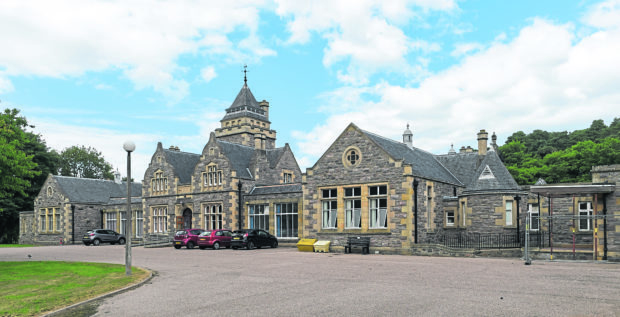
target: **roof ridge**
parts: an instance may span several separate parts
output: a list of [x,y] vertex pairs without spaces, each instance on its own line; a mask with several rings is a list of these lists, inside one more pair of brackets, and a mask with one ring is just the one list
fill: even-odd
[[190,154],[200,156],[201,154],[194,153],[190,152],[182,151],[179,150],[179,151],[167,149],[163,149],[163,151],[171,153],[179,153]]
[[244,147],[250,149],[256,149],[253,147],[237,143],[230,142],[222,140],[215,140],[218,142],[224,143],[228,144],[233,145]]

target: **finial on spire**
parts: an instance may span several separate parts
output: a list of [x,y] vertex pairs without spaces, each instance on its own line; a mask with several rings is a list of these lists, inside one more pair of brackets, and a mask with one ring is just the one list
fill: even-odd
[[409,129],[409,123],[407,123],[406,127],[407,125],[407,129]]
[[247,85],[247,65],[244,65],[244,84]]

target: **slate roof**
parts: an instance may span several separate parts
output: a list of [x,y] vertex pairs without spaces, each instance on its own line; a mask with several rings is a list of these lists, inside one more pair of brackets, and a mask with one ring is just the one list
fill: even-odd
[[275,185],[261,186],[257,186],[252,189],[248,195],[255,195],[278,194],[291,193],[298,192],[302,193],[302,185],[298,183],[299,184],[283,184]]
[[219,140],[217,142],[221,149],[223,154],[227,157],[231,164],[231,168],[236,171],[238,177],[248,179],[252,179],[252,175],[250,173],[248,169],[250,166],[255,149],[244,145],[237,144]]
[[221,121],[223,121],[239,117],[250,117],[268,122],[264,111],[256,100],[248,86],[245,83],[230,107],[226,109],[226,114]]
[[[495,151],[488,151],[484,158],[478,167],[473,178],[466,188],[466,192],[496,190],[520,190],[519,186],[509,172]],[[480,178],[480,176],[486,167],[488,166],[494,177],[490,178]]]
[[187,184],[191,183],[191,176],[197,163],[199,162],[200,156],[199,154],[169,150],[170,149],[163,149],[166,160],[166,162],[172,165],[176,174],[179,179],[179,184]]
[[459,179],[464,185],[469,186],[476,175],[476,171],[482,159],[483,158],[476,153],[463,153],[443,155],[437,155],[436,158],[439,161]]
[[409,148],[406,144],[385,138],[381,136],[359,129],[368,137],[395,159],[402,159],[404,163],[411,164],[414,175],[430,179],[458,185],[465,185],[436,159],[435,155],[417,148]]
[[[63,192],[68,196],[70,202],[79,203],[94,203],[105,204],[110,202],[112,198],[119,198],[126,197],[127,185],[125,181],[119,184],[109,180],[91,179],[52,175]],[[132,197],[141,197],[142,191],[142,187],[141,183],[132,182],[131,193]]]
[[284,152],[285,147],[279,147],[281,148],[270,149],[266,150],[266,155],[269,162],[271,168],[275,168],[281,156]]

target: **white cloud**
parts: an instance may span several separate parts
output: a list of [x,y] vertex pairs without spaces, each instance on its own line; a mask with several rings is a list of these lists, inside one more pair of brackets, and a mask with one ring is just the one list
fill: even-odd
[[418,50],[425,52],[439,50],[437,44],[409,38],[402,30],[400,26],[414,24],[419,14],[414,8],[425,10],[451,10],[457,7],[454,1],[370,1],[356,1],[353,6],[350,1],[293,1],[279,0],[276,13],[282,17],[290,19],[286,25],[290,35],[288,42],[292,44],[309,42],[312,33],[317,33],[328,42],[324,52],[323,65],[330,67],[338,63],[347,63],[346,71],[338,70],[338,78],[345,83],[357,85],[367,84],[369,76],[380,71],[395,72],[416,75],[419,70],[419,65],[411,65],[406,56]]
[[343,88],[326,95],[323,108],[332,109],[326,122],[316,126],[308,133],[297,131],[292,135],[299,140],[300,157],[313,164],[349,123],[353,122],[361,128],[397,140],[401,140],[407,121],[414,126],[414,146],[436,153],[447,153],[452,142],[457,148],[463,145],[476,146],[476,133],[481,129],[497,132],[500,144],[513,132],[540,129],[551,131],[583,129],[596,119],[603,119],[608,123],[618,115],[620,70],[620,33],[616,28],[600,29],[580,38],[574,36],[581,31],[570,24],[560,25],[541,19],[533,19],[530,25],[524,27],[514,39],[506,42],[491,42],[487,47],[465,57],[460,64],[424,79],[418,87],[405,87],[383,83],[371,87]]
[[1,72],[0,73],[0,94],[8,93],[13,91],[15,89],[14,88],[10,80]]
[[[228,59],[228,53],[236,52],[235,56],[259,58],[274,53],[262,45],[256,36],[260,10],[265,4],[259,0],[208,2],[185,1],[155,2],[138,0],[126,1],[115,0],[111,1],[89,0],[30,1],[6,0],[0,2],[0,42],[10,44],[10,49],[0,49],[0,69],[4,69],[5,77],[0,83],[5,91],[9,86],[6,82],[9,76],[31,75],[60,78],[82,75],[86,72],[119,69],[134,83],[137,89],[153,89],[177,101],[188,94],[189,84],[178,75],[184,71],[176,64],[180,54],[224,54]],[[233,32],[248,35],[235,42],[229,40],[228,35]]]
[[201,70],[201,75],[202,79],[206,82],[209,82],[217,76],[217,74],[214,67],[213,66],[209,66],[204,68]]
[[582,20],[585,23],[598,28],[616,28],[620,27],[620,0],[611,0],[602,2],[591,7]]
[[460,57],[464,55],[467,55],[480,50],[483,49],[483,45],[482,45],[478,43],[458,43],[460,44],[456,44],[454,49],[451,53],[451,56],[456,57]]

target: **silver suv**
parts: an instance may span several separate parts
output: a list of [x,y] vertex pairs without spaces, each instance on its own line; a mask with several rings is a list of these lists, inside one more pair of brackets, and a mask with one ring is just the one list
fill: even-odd
[[112,230],[104,229],[95,229],[87,232],[84,236],[82,241],[86,245],[92,244],[96,246],[100,245],[103,241],[105,243],[109,243],[113,245],[117,243],[120,244],[125,244],[126,240],[125,236],[116,232]]

